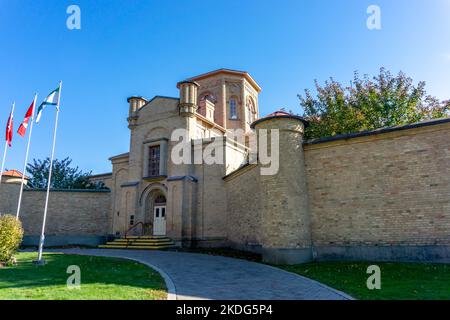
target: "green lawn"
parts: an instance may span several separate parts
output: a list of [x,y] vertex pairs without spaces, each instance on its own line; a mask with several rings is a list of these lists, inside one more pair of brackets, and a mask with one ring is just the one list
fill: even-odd
[[[66,255],[55,253],[45,254],[46,266],[36,266],[31,262],[36,259],[36,253],[22,253],[17,254],[17,266],[0,268],[0,300],[11,299],[70,299],[74,300],[95,299],[146,299],[150,300],[157,299],[165,299],[167,295],[164,280],[156,271],[140,263],[122,259],[75,255]],[[65,272],[70,265],[79,265],[81,272],[81,289],[68,289],[66,283],[70,274]]]
[[[440,264],[424,264],[363,262],[322,262],[291,266],[280,266],[284,269],[314,279],[346,293],[357,299],[394,299],[398,300],[413,299],[450,299],[450,265]],[[368,290],[366,284],[367,279],[371,275],[366,273],[368,265],[378,265],[381,270],[381,290]]]

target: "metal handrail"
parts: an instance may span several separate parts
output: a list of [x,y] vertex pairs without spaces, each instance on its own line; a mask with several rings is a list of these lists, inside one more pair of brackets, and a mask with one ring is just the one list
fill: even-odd
[[144,224],[143,222],[139,222],[137,223],[128,229],[125,233],[125,238],[127,237],[128,233],[138,226],[139,225],[143,226],[142,227],[141,232],[141,236],[143,235],[144,231]]

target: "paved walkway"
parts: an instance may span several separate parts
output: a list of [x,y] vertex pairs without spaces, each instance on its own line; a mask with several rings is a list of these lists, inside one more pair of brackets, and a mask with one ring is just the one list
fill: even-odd
[[169,292],[169,299],[187,300],[194,299],[254,300],[298,300],[305,299],[310,300],[317,299],[324,300],[351,299],[350,296],[312,280],[269,266],[244,260],[201,254],[160,251],[142,251],[99,249],[65,249],[56,251],[67,253],[126,258],[138,261],[148,265],[160,272],[165,279]]

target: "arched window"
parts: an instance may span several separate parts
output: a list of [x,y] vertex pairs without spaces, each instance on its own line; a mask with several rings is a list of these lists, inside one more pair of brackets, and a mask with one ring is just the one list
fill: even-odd
[[238,119],[237,106],[237,100],[235,98],[231,98],[229,102],[230,108],[230,119],[234,120]]
[[256,109],[254,101],[250,96],[247,100],[246,107],[248,123],[253,123],[256,119]]
[[157,205],[161,205],[166,203],[166,199],[164,195],[158,195],[154,200],[154,204]]

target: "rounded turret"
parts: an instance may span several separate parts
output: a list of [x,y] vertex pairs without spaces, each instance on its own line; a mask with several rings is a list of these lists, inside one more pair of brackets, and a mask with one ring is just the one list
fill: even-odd
[[193,81],[182,81],[177,84],[177,87],[180,91],[180,105],[179,103],[180,110],[180,114],[186,116],[194,116],[198,106],[198,90],[199,84]]

